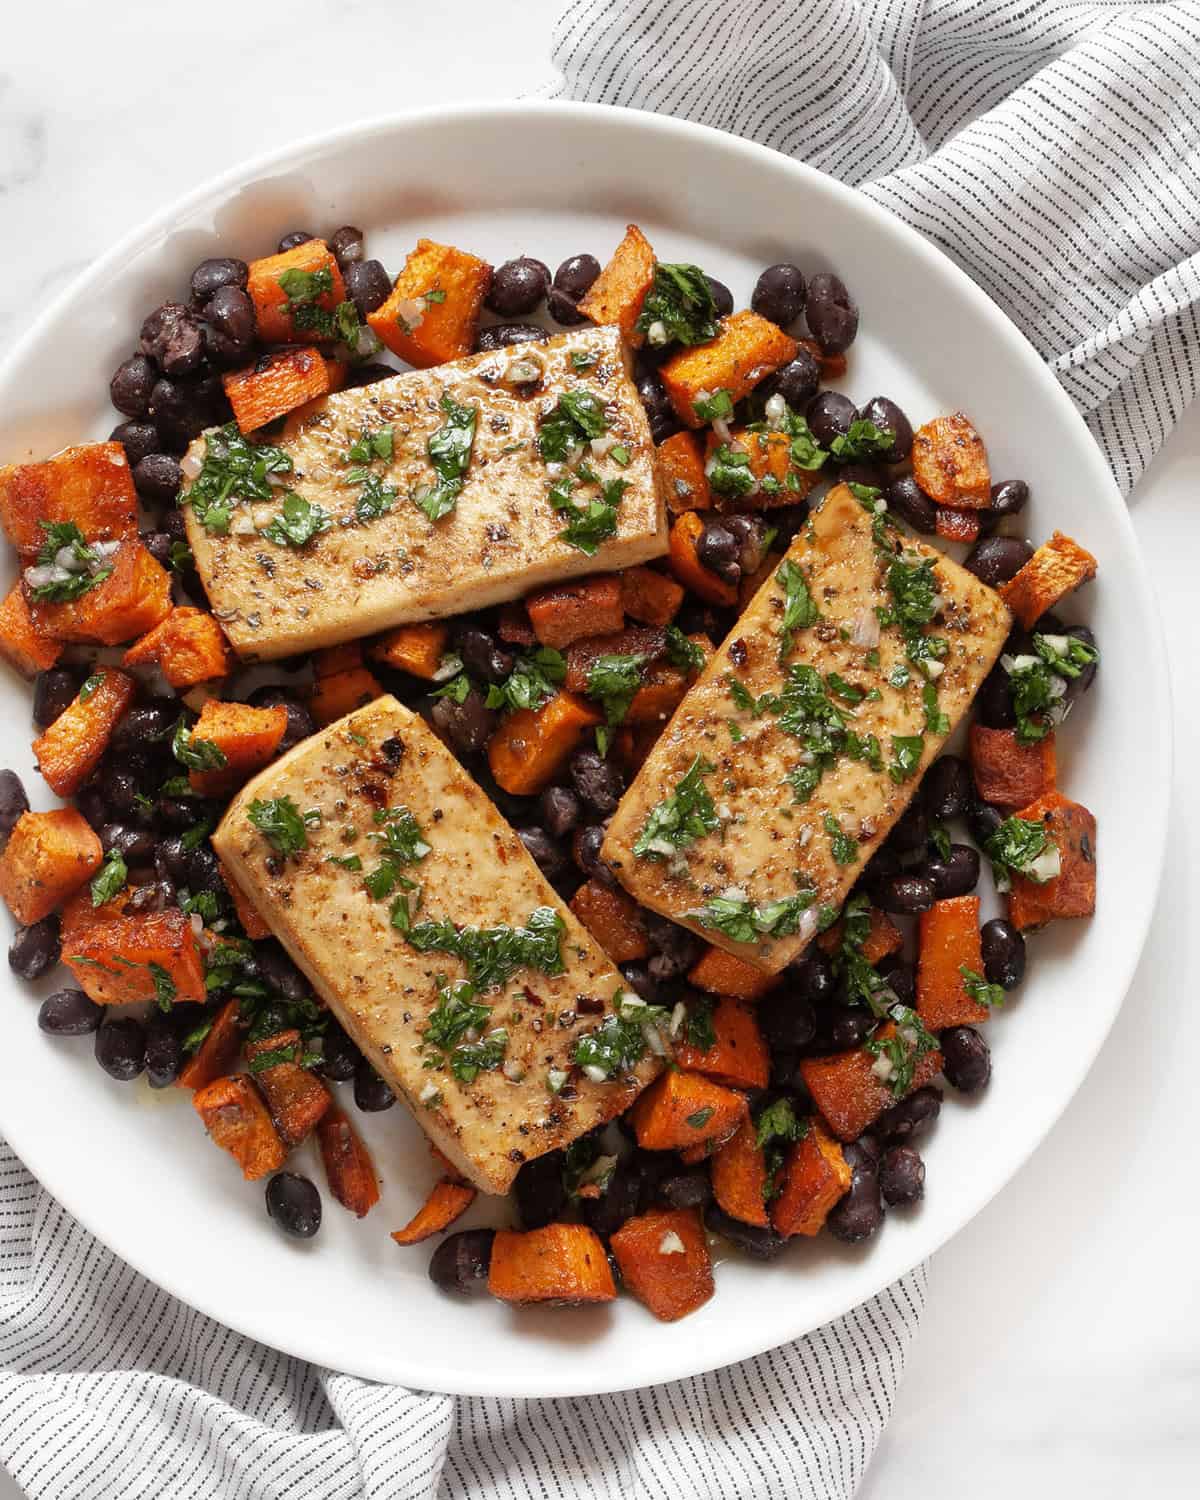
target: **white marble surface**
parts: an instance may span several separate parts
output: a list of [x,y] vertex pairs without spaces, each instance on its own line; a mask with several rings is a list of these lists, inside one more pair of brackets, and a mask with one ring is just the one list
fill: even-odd
[[[1175,682],[1176,785],[1172,837],[1158,919],[1123,1015],[1085,1086],[1034,1161],[935,1261],[931,1306],[884,1443],[860,1494],[872,1500],[934,1500],[966,1492],[974,1500],[1057,1495],[1194,1494],[1200,1453],[1200,1294],[1196,1272],[1198,1218],[1192,1166],[1196,1124],[1196,1067],[1187,1032],[1196,984],[1192,922],[1200,897],[1190,841],[1200,830],[1200,792],[1190,769],[1200,738],[1195,662],[1200,422],[1193,414],[1147,475],[1133,501],[1135,524],[1160,591]],[[549,78],[548,36],[560,0],[419,7],[380,0],[291,0],[285,11],[222,0],[187,6],[134,0],[109,8],[83,0],[45,0],[7,14],[0,58],[0,219],[4,232],[4,272],[0,279],[0,342],[21,334],[44,299],[164,199],[239,160],[323,127],[395,108],[525,93]],[[0,1473],[0,1500],[19,1493]]]

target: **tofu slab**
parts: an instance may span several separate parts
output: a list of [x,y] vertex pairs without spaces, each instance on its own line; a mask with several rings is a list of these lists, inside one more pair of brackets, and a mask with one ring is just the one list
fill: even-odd
[[[247,514],[261,527],[280,509],[272,502],[239,505],[229,535],[209,535],[185,504],[189,540],[209,599],[237,653],[246,661],[270,659],[344,642],[394,625],[459,613],[506,601],[559,579],[626,567],[666,553],[667,537],[648,424],[617,329],[609,326],[566,332],[542,344],[514,346],[337,393],[311,403],[290,416],[277,443],[293,460],[288,487],[328,512],[334,524],[299,549],[276,545],[254,532],[238,534]],[[600,480],[623,479],[627,485],[618,508],[618,531],[591,556],[557,539],[566,522],[549,501],[550,473],[534,445],[539,419],[554,408],[561,393],[577,389],[591,391],[604,401],[609,436],[630,455],[624,467],[608,456],[588,458]],[[413,502],[412,493],[433,480],[425,443],[446,420],[438,402],[448,392],[460,404],[480,407],[471,461],[455,510],[433,523]],[[364,428],[393,427],[393,461],[373,468],[399,494],[390,512],[361,524],[354,518],[359,487],[347,482],[347,450]],[[516,384],[509,372],[532,361],[542,366],[541,380]],[[203,461],[203,435],[188,450],[193,461]],[[590,500],[599,492],[579,487],[575,494]]]
[[[810,943],[820,914],[839,908],[870,858],[910,802],[929,763],[936,757],[1002,649],[1012,618],[998,595],[941,552],[906,538],[905,555],[932,559],[942,609],[925,631],[948,644],[937,686],[937,708],[950,719],[945,734],[926,730],[922,671],[906,662],[905,640],[895,624],[879,629],[877,666],[851,638],[893,602],[886,583],[888,562],[877,553],[870,515],[844,484],[833,488],[786,554],[802,570],[820,614],[816,624],[796,631],[786,666],[808,663],[826,680],[834,673],[865,694],[877,689],[879,699],[850,703],[833,693],[830,701],[844,714],[848,730],[879,739],[882,770],[842,753],[829,765],[808,802],[798,802],[785,776],[803,763],[803,741],[782,729],[778,713],[739,708],[729,688],[732,675],[755,700],[784,690],[786,673],[779,659],[784,590],[771,575],[675,713],[610,822],[601,853],[636,900],[771,973],[780,970]],[[651,810],[673,793],[699,754],[714,768],[703,777],[720,825],[686,848],[659,858],[633,852]],[[795,896],[800,889],[814,893],[798,932],[741,943],[687,916],[719,897],[761,905]],[[912,775],[898,783],[889,775],[893,736],[923,736],[923,749]],[[853,842],[850,860],[838,863],[828,818]],[[894,669],[909,669],[902,687],[888,681]]]
[[[524,1162],[565,1144],[625,1109],[659,1069],[649,1055],[628,1079],[594,1084],[575,1069],[557,1096],[546,1086],[550,1069],[569,1070],[573,1042],[609,1014],[622,977],[544,879],[514,832],[426,724],[391,697],[383,697],[300,744],[248,784],[230,806],[212,840],[222,861],[337,1018],[436,1144],[462,1174],[487,1193],[504,1193]],[[560,976],[524,967],[501,987],[477,996],[493,1013],[484,1030],[506,1027],[509,1074],[498,1068],[462,1084],[444,1064],[428,1069],[421,1039],[442,983],[466,977],[466,963],[448,952],[417,952],[388,920],[393,897],[372,898],[363,881],[380,861],[378,810],[402,805],[412,813],[431,849],[424,858],[401,868],[422,892],[418,920],[450,919],[459,926],[522,926],[538,907],[551,907],[563,921]],[[319,809],[302,852],[284,858],[247,818],[250,802],[287,796],[301,812]],[[330,861],[359,855],[361,871]]]

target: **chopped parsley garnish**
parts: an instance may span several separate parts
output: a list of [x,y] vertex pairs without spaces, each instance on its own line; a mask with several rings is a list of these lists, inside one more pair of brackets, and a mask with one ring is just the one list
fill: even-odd
[[212,818],[203,818],[184,832],[180,839],[180,846],[186,852],[191,852],[201,847],[207,839],[214,827],[214,822]]
[[406,884],[400,872],[403,867],[423,860],[431,850],[416,819],[407,807],[398,806],[375,811],[375,822],[383,825],[383,832],[371,832],[368,837],[380,844],[380,862],[376,869],[364,877],[364,883],[370,895],[375,899],[382,899],[392,894],[398,885]]
[[586,440],[603,436],[608,426],[602,401],[596,394],[584,388],[576,388],[561,395],[553,411],[542,421],[537,440],[538,450],[544,462],[565,462],[571,453]]
[[949,733],[950,723],[948,716],[939,708],[936,686],[931,681],[925,683],[922,690],[922,698],[926,729],[931,733],[944,735]]
[[373,472],[364,476],[361,489],[355,503],[355,517],[361,523],[365,523],[389,512],[398,498],[398,492]]
[[756,1120],[756,1146],[764,1152],[765,1176],[763,1186],[763,1201],[770,1201],[779,1191],[779,1174],[783,1166],[787,1146],[804,1138],[808,1132],[808,1120],[796,1117],[790,1098],[784,1097],[773,1101],[760,1112]]
[[[829,454],[819,447],[803,415],[794,411],[784,402],[782,415],[769,424],[759,421],[749,424],[749,430],[781,432],[790,438],[789,454],[790,464],[795,468],[808,472],[814,472],[821,469]],[[794,475],[788,474],[788,488],[798,488]]]
[[287,795],[269,800],[253,799],[246,814],[249,821],[280,854],[294,855],[308,846],[306,821],[292,799]]
[[652,285],[646,296],[636,326],[651,345],[660,346],[672,341],[687,345],[694,345],[714,338],[718,330],[715,305],[708,276],[694,264],[658,262],[656,266]]
[[91,674],[83,683],[78,694],[79,702],[87,702],[101,686],[105,680],[106,674],[102,671]]
[[502,683],[488,685],[485,704],[489,709],[536,710],[555,695],[555,686],[564,680],[566,673],[566,661],[558,650],[548,647],[541,647],[531,653],[517,657],[510,675]]
[[788,780],[800,801],[808,800],[801,793],[802,788],[810,785],[809,796],[845,743],[846,722],[842,713],[830,700],[819,673],[807,663],[790,666],[783,692],[772,706],[779,713],[780,730],[799,739],[804,747],[807,761],[789,774]]
[[390,463],[394,454],[394,428],[389,425],[373,431],[365,425],[359,435],[351,444],[346,453],[347,463],[359,465],[368,465],[376,460]]
[[1064,714],[1063,704],[1068,681],[1078,678],[1084,670],[1098,661],[1098,650],[1078,637],[1035,635],[1032,642],[1035,655],[1017,657],[1014,662],[1005,656],[1003,663],[1009,674],[1009,687],[1016,720],[1016,737],[1021,744],[1031,744],[1044,739]]
[[686,1040],[689,1045],[701,1051],[708,1051],[716,1045],[716,1035],[712,1020],[715,1002],[711,996],[698,995],[688,1006],[683,1028]]
[[1060,874],[1061,858],[1058,848],[1048,836],[1042,822],[1013,815],[1006,818],[984,843],[984,851],[991,862],[998,889],[1007,890],[1014,872],[1039,883],[1044,883]]
[[780,648],[779,653],[781,662],[792,651],[795,630],[811,627],[821,617],[804,574],[800,567],[790,559],[785,559],[775,576],[775,581],[784,591],[785,600],[783,613],[779,627]]
[[320,306],[320,299],[334,292],[332,269],[326,265],[311,271],[290,267],[275,278],[288,299],[285,310],[295,329],[311,333],[319,337],[342,340],[353,348],[357,343],[360,323],[358,309],[352,301],[344,300],[331,309]]
[[471,691],[472,685],[470,678],[464,673],[459,673],[432,692],[431,697],[436,698],[448,698],[459,705],[465,702]]
[[486,1025],[491,1015],[490,1007],[477,1002],[475,987],[466,980],[451,984],[445,984],[438,990],[438,1003],[430,1013],[423,1035],[424,1044],[446,1051],[458,1044],[470,1030],[479,1031]]
[[837,864],[844,865],[855,863],[858,859],[858,847],[855,840],[843,832],[837,819],[832,813],[826,813],[823,818],[823,826],[830,839],[831,854]]
[[468,1084],[473,1083],[481,1071],[492,1071],[500,1067],[504,1060],[507,1048],[508,1034],[504,1028],[499,1028],[476,1042],[462,1043],[451,1052],[449,1062],[451,1073],[460,1082]]
[[233,508],[240,500],[271,500],[277,493],[267,476],[293,472],[292,459],[283,449],[269,444],[254,442],[242,435],[233,421],[206,435],[204,461],[199,475],[180,500],[180,504],[191,504],[195,516],[210,534],[224,535],[228,533]]
[[326,857],[326,863],[332,863],[351,872],[360,872],[362,868],[362,861],[360,856],[356,854],[345,856],[331,854]]
[[427,454],[436,476],[436,483],[414,494],[413,500],[431,522],[435,522],[454,509],[470,464],[478,414],[478,406],[466,406],[457,402],[447,393],[442,396],[440,405],[447,421],[427,439]]
[[222,749],[212,741],[194,738],[185,716],[181,715],[176,725],[171,742],[172,752],[176,761],[188,769],[202,772],[223,769],[227,764],[227,757]]
[[455,955],[466,964],[469,978],[481,992],[499,987],[522,968],[531,968],[550,975],[563,973],[563,964],[560,947],[565,925],[553,907],[539,907],[532,912],[524,927],[498,926],[493,928],[457,927],[448,919],[420,923],[409,928],[406,940],[420,952],[437,951]]
[[877,772],[883,769],[881,745],[877,737],[873,732],[860,736],[856,731],[847,730],[844,745],[844,752],[851,759],[867,764],[869,768]]
[[586,690],[588,696],[598,700],[603,706],[607,724],[611,727],[619,724],[624,720],[631,703],[641,684],[642,669],[649,657],[646,653],[606,653],[596,658],[589,669]]
[[826,675],[826,682],[830,692],[848,702],[854,704],[861,703],[866,696],[865,690],[859,686],[849,682],[835,671]]
[[735,942],[755,943],[760,936],[779,937],[791,935],[798,931],[803,915],[812,904],[814,892],[802,891],[793,896],[759,904],[744,897],[713,897],[703,907],[686,913],[686,918],[710,930],[719,931]]
[[594,556],[601,543],[616,534],[619,503],[627,486],[627,480],[613,479],[602,484],[602,499],[590,501],[585,509],[572,508],[567,527],[558,535],[558,539],[567,542],[588,556]]
[[715,392],[697,397],[693,403],[693,413],[703,422],[711,422],[715,420],[732,418],[734,411],[734,403],[731,391],[725,388],[718,388]]
[[[99,552],[86,542],[78,526],[73,522],[38,522],[47,536],[37,555],[37,564],[43,567],[60,567],[68,576],[33,586],[31,592],[34,600],[58,603],[76,600],[106,579],[113,571],[112,565],[102,562]],[[65,562],[58,561],[61,551],[69,555]]]
[[891,429],[881,428],[869,421],[856,418],[851,424],[847,433],[836,436],[830,446],[831,453],[839,462],[856,462],[884,456],[893,446],[895,435]]
[[612,447],[609,452],[610,459],[621,467],[627,467],[631,461],[631,455],[628,448],[620,443]]
[[212,890],[203,890],[192,894],[186,887],[181,887],[177,892],[176,900],[180,910],[189,915],[193,913],[200,915],[203,921],[210,924],[220,918],[222,905],[221,898]]
[[284,292],[289,304],[288,311],[292,315],[295,307],[310,304],[333,291],[332,270],[327,266],[322,266],[312,272],[297,268],[288,268],[276,277],[277,283]]
[[128,876],[128,868],[126,862],[118,849],[111,849],[106,857],[105,863],[100,870],[92,879],[90,884],[91,898],[93,907],[101,906],[116,896],[124,889]]
[[177,994],[177,986],[169,973],[162,965],[152,961],[146,965],[154,987],[156,1003],[161,1011],[169,1012]]
[[898,785],[910,778],[915,773],[924,751],[924,740],[922,735],[902,736],[892,735],[891,740],[892,761],[888,768],[888,773],[892,781]]
[[719,821],[712,798],[702,779],[716,768],[712,763],[698,753],[672,793],[658,803],[649,813],[632,849],[636,857],[663,860],[671,857],[718,827]]
[[700,646],[688,638],[678,626],[671,624],[666,627],[666,645],[667,657],[671,664],[686,672],[699,672],[706,664],[706,654]]
[[934,848],[941,859],[948,860],[951,855],[951,842],[950,835],[942,822],[933,819],[929,824],[928,841]]
[[710,1106],[705,1106],[686,1117],[686,1123],[689,1128],[700,1130],[708,1123],[714,1113],[714,1108]]
[[583,1069],[593,1081],[599,1082],[631,1071],[645,1054],[648,1045],[644,1028],[651,1025],[656,1026],[666,1017],[663,1007],[651,1006],[639,998],[618,989],[614,999],[614,1013],[607,1015],[597,1028],[576,1038],[571,1055],[572,1061]]
[[723,674],[728,692],[736,707],[740,710],[751,713],[754,718],[760,717],[763,713],[776,707],[780,701],[775,694],[766,693],[755,699],[742,681],[731,672]]
[[885,625],[895,623],[905,629],[923,626],[933,619],[938,607],[938,585],[933,572],[934,559],[926,558],[914,563],[908,563],[902,558],[893,558],[888,569],[886,583],[893,600],[892,607],[880,611],[880,623]]
[[984,976],[962,964],[959,971],[963,979],[965,991],[973,1000],[990,1008],[1003,1005],[1005,1000],[1005,993],[1002,985],[989,983]]
[[330,527],[333,521],[328,513],[318,504],[313,503],[297,493],[289,491],[284,497],[281,509],[263,529],[260,534],[277,545],[299,549]]
[[731,498],[738,498],[748,494],[755,488],[756,480],[750,465],[750,454],[743,449],[723,443],[715,449],[706,466],[706,472],[710,488],[719,494]]
[[896,994],[865,956],[863,950],[871,928],[870,902],[865,895],[851,897],[843,909],[840,942],[832,957],[834,972],[843,990],[845,1003],[849,1005],[865,1005],[876,1017],[883,1018],[888,1006],[896,1001]]
[[864,1045],[865,1050],[877,1059],[886,1058],[889,1066],[885,1080],[895,1099],[903,1098],[913,1086],[917,1064],[927,1055],[937,1050],[937,1040],[926,1028],[914,1010],[907,1006],[896,1004],[888,1012],[896,1027],[893,1035],[871,1037]]

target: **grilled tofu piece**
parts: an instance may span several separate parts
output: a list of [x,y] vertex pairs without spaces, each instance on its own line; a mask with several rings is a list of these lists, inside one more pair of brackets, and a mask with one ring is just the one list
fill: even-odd
[[[783,969],[836,914],[857,877],[915,794],[924,770],[937,755],[1003,647],[1012,617],[998,595],[943,554],[896,532],[839,484],[827,496],[677,710],[611,820],[601,853],[626,888],[640,902],[771,973]],[[778,579],[794,568],[806,583],[812,609],[796,586],[791,591],[796,624],[785,652],[787,589]]]
[[[223,863],[338,1019],[455,1168],[486,1193],[505,1193],[522,1163],[561,1146],[625,1109],[658,1071],[659,1061],[649,1054],[627,1076],[595,1083],[570,1062],[574,1042],[609,1017],[622,977],[540,874],[518,837],[426,724],[391,697],[383,697],[303,742],[252,781],[231,804],[212,840]],[[446,989],[467,977],[472,963],[458,952],[416,947],[424,923],[436,943],[442,922],[475,929],[511,929],[479,949],[497,984],[480,972],[473,995],[461,990],[456,998],[489,1008],[471,1032],[453,1033]],[[552,932],[519,967],[505,961],[535,912]],[[469,1079],[474,1039],[493,1050],[489,1066]],[[397,898],[405,898],[412,915],[408,936],[396,927]],[[435,1032],[446,1044],[436,1047],[425,1033],[436,1008]],[[305,846],[290,854],[276,846],[297,843],[296,817]],[[276,826],[285,828],[274,844],[258,825]],[[407,809],[416,824],[391,816],[387,809]],[[390,875],[381,874],[390,846],[395,843]],[[502,1027],[508,1042],[500,1048],[494,1035]],[[559,952],[562,972],[547,972]]]
[[[292,415],[275,442],[291,459],[293,470],[275,477],[331,518],[328,528],[299,547],[276,543],[263,533],[281,509],[282,483],[275,499],[236,503],[227,534],[209,533],[192,504],[184,505],[190,543],[210,602],[239,656],[248,661],[270,659],[339,643],[400,624],[454,614],[517,598],[533,588],[576,575],[623,568],[666,553],[667,541],[649,428],[616,327],[587,328],[387,379],[313,401]],[[603,405],[606,430],[584,455],[598,482],[624,482],[613,534],[590,555],[559,538],[571,513],[553,507],[549,486],[567,472],[563,465],[547,466],[536,446],[539,424],[570,391],[591,391]],[[432,522],[413,499],[437,481],[426,444],[447,422],[442,397],[478,410],[470,459],[453,510]],[[349,450],[363,432],[392,431],[392,457],[349,458]],[[359,520],[379,484],[395,492],[387,512]],[[597,501],[601,493],[597,483],[578,482],[571,502]],[[207,453],[205,435],[192,443],[185,468],[197,468]]]

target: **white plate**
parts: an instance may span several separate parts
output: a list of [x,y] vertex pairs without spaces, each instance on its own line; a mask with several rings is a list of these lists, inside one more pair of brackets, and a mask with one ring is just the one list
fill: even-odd
[[[926,241],[852,191],[782,156],[702,128],[638,113],[566,104],[458,109],[364,124],[247,165],[162,212],[85,274],[39,321],[0,371],[0,463],[44,455],[67,443],[106,435],[113,422],[106,384],[148,309],[185,291],[189,269],[206,254],[269,254],[281,232],[303,225],[321,233],[353,221],[394,274],[418,233],[458,243],[496,262],[525,251],[551,263],[581,250],[605,258],[630,220],[639,222],[663,259],[699,261],[745,304],[759,269],[781,258],[838,270],[860,302],[863,322],[844,386],[859,401],[882,391],[898,399],[915,422],[962,405],[985,434],[996,476],[1025,476],[1034,489],[1026,529],[1038,541],[1058,526],[1097,554],[1101,574],[1070,609],[1095,627],[1105,655],[1099,683],[1061,736],[1061,784],[1100,817],[1099,901],[1095,922],[1063,925],[1031,940],[1030,979],[988,1030],[996,1070],[984,1098],[966,1105],[950,1097],[926,1150],[929,1189],[919,1211],[893,1214],[875,1241],[855,1251],[822,1238],[765,1267],[728,1258],[718,1266],[716,1297],[680,1325],[659,1325],[631,1298],[599,1310],[516,1312],[486,1299],[465,1303],[440,1296],[425,1276],[429,1247],[398,1250],[387,1231],[406,1221],[432,1179],[420,1134],[401,1109],[355,1119],[368,1135],[384,1180],[383,1203],[359,1224],[327,1198],[324,1227],[314,1243],[289,1243],[266,1220],[261,1185],[244,1185],[227,1157],[207,1143],[185,1095],[111,1082],[93,1062],[90,1041],[52,1041],[39,1033],[29,989],[11,978],[0,1011],[0,1130],[53,1194],[97,1236],[159,1285],[240,1331],[324,1365],[426,1389],[514,1396],[581,1395],[684,1377],[758,1353],[830,1320],[889,1284],[961,1228],[1027,1159],[1076,1090],[1116,1016],[1145,935],[1159,880],[1169,793],[1168,694],[1160,629],[1124,505],[1082,421],[1032,349],[977,287]],[[0,762],[18,768],[39,807],[54,803],[31,766],[28,688],[6,673],[0,683]],[[1012,1264],[1019,1275],[1022,1225],[1012,1225]],[[299,1168],[322,1176],[307,1150]],[[484,1221],[478,1203],[463,1225]]]

